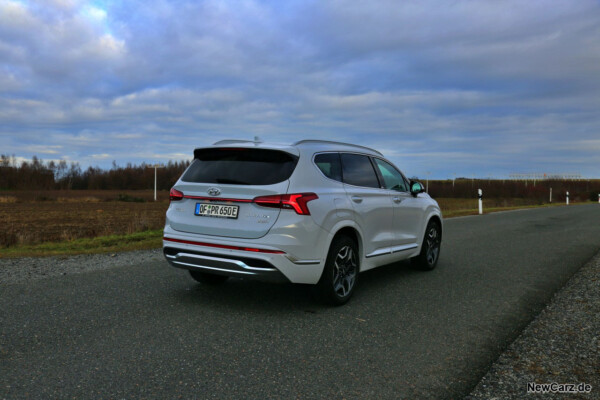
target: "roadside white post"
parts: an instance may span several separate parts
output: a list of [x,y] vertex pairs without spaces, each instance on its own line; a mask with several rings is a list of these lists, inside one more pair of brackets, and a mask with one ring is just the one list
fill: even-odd
[[482,189],[478,189],[478,195],[479,211],[480,216],[482,213]]
[[160,164],[156,164],[148,166],[148,168],[153,168],[155,169],[154,190],[154,201],[157,201],[157,169],[160,168],[164,168],[164,166]]
[[549,202],[552,203],[552,188],[550,188]]
[[600,205],[600,192],[598,195],[598,202]]
[[569,193],[567,190],[566,195],[566,205],[569,205]]

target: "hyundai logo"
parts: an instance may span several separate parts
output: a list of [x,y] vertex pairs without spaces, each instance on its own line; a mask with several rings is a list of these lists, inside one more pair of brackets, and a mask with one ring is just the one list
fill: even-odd
[[220,189],[215,187],[212,187],[207,190],[207,193],[212,196],[219,196],[221,194],[221,190]]

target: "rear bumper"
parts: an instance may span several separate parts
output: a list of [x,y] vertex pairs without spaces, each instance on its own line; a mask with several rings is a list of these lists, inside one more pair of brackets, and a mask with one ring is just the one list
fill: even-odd
[[[304,257],[300,258],[288,251],[286,246],[278,242],[277,237],[267,235],[260,240],[224,239],[217,239],[205,235],[189,234],[175,231],[167,225],[164,232],[163,245],[163,251],[166,259],[171,266],[191,270],[196,270],[221,275],[274,282],[288,282],[304,284],[316,284],[320,280],[324,265],[324,260],[317,257],[318,251],[313,251],[314,257]],[[258,248],[262,251],[249,251],[250,248]]]
[[165,257],[170,265],[179,268],[204,272],[214,274],[221,275],[272,282],[290,282],[290,280],[271,264],[263,260],[243,257],[217,255],[171,247],[165,247],[163,250]]

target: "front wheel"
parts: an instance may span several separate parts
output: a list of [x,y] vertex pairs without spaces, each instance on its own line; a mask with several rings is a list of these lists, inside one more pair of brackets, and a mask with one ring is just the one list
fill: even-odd
[[422,246],[421,253],[417,256],[411,259],[413,265],[422,270],[433,270],[436,266],[439,258],[441,243],[441,227],[436,221],[430,220],[425,231],[425,234]]
[[341,305],[346,303],[351,297],[356,286],[359,272],[359,261],[357,245],[355,241],[345,236],[340,236],[333,241],[328,254],[324,270],[317,287],[323,301],[329,304],[336,305]]

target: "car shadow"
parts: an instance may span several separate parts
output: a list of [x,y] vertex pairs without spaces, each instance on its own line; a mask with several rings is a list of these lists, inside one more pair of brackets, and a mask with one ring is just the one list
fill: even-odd
[[[179,301],[191,305],[203,306],[251,312],[282,313],[295,312],[318,313],[328,310],[334,310],[340,308],[323,304],[316,294],[315,287],[311,285],[284,283],[267,283],[259,281],[231,278],[221,285],[211,285],[194,282],[190,277],[186,279],[184,285],[177,288],[174,294]],[[358,285],[352,299],[342,309],[350,309],[359,305],[377,304],[379,295],[386,292],[397,290],[399,286],[410,284],[413,279],[418,281],[423,272],[414,269],[409,261],[401,261],[360,273]]]

